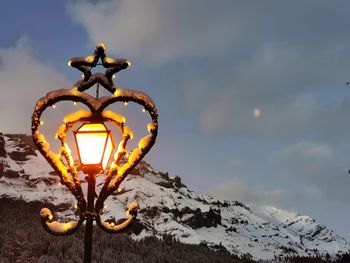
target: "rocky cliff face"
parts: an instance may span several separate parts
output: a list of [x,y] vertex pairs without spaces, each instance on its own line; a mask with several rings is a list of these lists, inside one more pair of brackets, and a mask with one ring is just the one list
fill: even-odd
[[[137,221],[131,230],[131,235],[136,239],[154,235],[161,237],[164,233],[175,235],[181,242],[201,244],[216,249],[224,249],[239,255],[248,254],[257,259],[275,259],[283,255],[336,255],[350,252],[350,245],[345,239],[337,235],[331,230],[307,216],[291,213],[271,207],[249,207],[238,201],[220,201],[206,195],[196,193],[187,188],[182,182],[180,177],[171,177],[166,173],[155,170],[147,162],[142,162],[122,184],[122,191],[116,193],[109,197],[106,202],[107,206],[103,216],[105,220],[116,221],[124,217],[125,208],[133,201],[137,201],[140,208]],[[74,217],[74,209],[75,199],[59,182],[58,178],[47,163],[32,147],[30,137],[22,135],[4,135],[0,134],[0,196],[29,201],[37,200],[54,204],[58,215],[63,218]],[[97,194],[102,185],[105,177],[102,175],[97,178]],[[86,188],[85,176],[81,174],[82,186]]]

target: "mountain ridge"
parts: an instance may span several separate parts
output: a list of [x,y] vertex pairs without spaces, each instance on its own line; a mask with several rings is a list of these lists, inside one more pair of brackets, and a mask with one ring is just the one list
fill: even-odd
[[[271,207],[250,207],[238,201],[229,201],[217,200],[207,195],[196,193],[187,188],[179,176],[171,177],[168,173],[157,170],[143,160],[127,177],[121,186],[121,190],[115,193],[106,200],[106,209],[103,215],[104,220],[115,222],[123,218],[127,205],[136,200],[140,206],[137,223],[131,229],[131,235],[135,240],[154,235],[160,237],[164,234],[174,235],[182,242],[187,243],[200,244],[216,249],[223,249],[240,256],[244,255],[259,260],[275,260],[286,255],[315,256],[328,254],[333,257],[350,252],[350,245],[346,240],[312,218],[308,216],[298,214]],[[35,150],[30,142],[31,137],[26,135],[0,134],[0,196],[4,197],[29,201],[39,201],[55,205],[57,216],[63,219],[76,218],[75,203],[76,201],[67,189],[59,184],[59,179],[41,155]],[[97,193],[103,184],[104,176],[98,176],[97,181]],[[82,188],[86,190],[85,176],[81,174]]]

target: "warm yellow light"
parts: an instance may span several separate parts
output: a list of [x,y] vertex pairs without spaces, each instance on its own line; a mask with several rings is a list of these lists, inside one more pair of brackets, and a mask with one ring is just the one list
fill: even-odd
[[114,148],[113,140],[110,132],[103,123],[85,123],[74,133],[77,145],[79,156],[83,171],[87,173],[92,170],[96,172],[96,171],[105,170],[107,166],[109,160]]
[[105,145],[105,142],[107,138],[107,133],[103,132],[99,133],[80,133],[76,135],[77,141],[79,148],[81,160],[83,164],[99,164],[101,160],[103,153]]
[[125,101],[124,104],[126,107],[128,104],[128,102]]

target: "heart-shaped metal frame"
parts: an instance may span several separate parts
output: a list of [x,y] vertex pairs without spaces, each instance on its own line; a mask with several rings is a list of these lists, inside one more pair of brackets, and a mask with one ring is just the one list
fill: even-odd
[[[85,78],[77,82],[72,88],[53,91],[48,94],[37,102],[32,118],[32,134],[34,142],[40,152],[59,176],[61,183],[66,186],[78,201],[79,215],[79,220],[62,223],[55,221],[51,211],[47,208],[43,208],[40,213],[44,228],[53,235],[65,235],[74,233],[85,219],[87,211],[87,202],[84,197],[77,171],[66,140],[67,133],[75,124],[87,121],[97,120],[111,123],[121,130],[122,137],[110,168],[107,173],[105,181],[96,201],[94,209],[94,215],[97,225],[107,232],[119,232],[124,230],[135,220],[137,212],[137,203],[130,204],[126,213],[130,216],[123,222],[117,225],[102,221],[100,216],[104,206],[104,202],[108,196],[117,190],[124,179],[129,174],[148,152],[155,142],[158,130],[158,118],[157,109],[151,98],[142,92],[119,88],[114,85],[111,74],[125,68],[125,60],[113,60],[105,56],[103,46],[98,45],[93,56],[82,58],[75,58],[70,61],[71,65],[83,71]],[[133,102],[143,106],[150,116],[152,121],[146,126],[149,134],[140,139],[136,147],[127,158],[125,148],[127,143],[133,136],[131,129],[125,125],[125,118],[105,109],[110,105],[117,102]],[[81,110],[66,116],[62,125],[57,129],[56,138],[62,143],[58,153],[51,152],[49,143],[39,129],[41,122],[40,118],[46,109],[61,101],[68,101],[79,102],[88,107],[91,111]],[[99,98],[95,98],[84,91],[98,83],[114,94]],[[105,74],[97,73],[91,76],[88,66],[96,65],[99,57],[103,59],[104,66],[109,68]],[[122,158],[127,160],[124,164],[118,165]]]

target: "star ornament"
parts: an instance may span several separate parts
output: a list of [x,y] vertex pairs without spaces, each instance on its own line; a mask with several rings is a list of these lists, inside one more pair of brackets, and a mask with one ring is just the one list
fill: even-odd
[[[113,59],[106,56],[105,52],[107,48],[104,43],[99,43],[96,48],[93,54],[89,56],[85,57],[74,57],[69,60],[67,65],[75,68],[82,72],[84,77],[75,84],[75,85],[80,92],[82,92],[88,89],[97,83],[101,84],[103,87],[113,94],[117,88],[113,82],[113,76],[120,71],[127,68],[131,65],[131,61],[124,59]],[[98,73],[92,74],[90,70],[98,65],[102,65],[106,70],[104,74]],[[101,58],[101,64],[98,63]]]

